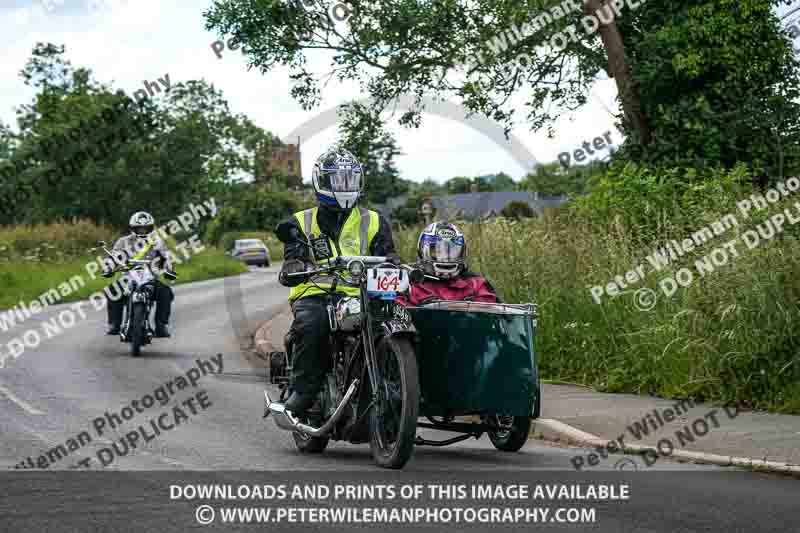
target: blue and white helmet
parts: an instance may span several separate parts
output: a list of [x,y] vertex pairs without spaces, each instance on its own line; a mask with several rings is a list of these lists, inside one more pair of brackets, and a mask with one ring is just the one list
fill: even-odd
[[443,279],[451,279],[462,273],[465,269],[466,245],[464,235],[455,225],[445,222],[434,222],[426,227],[422,232],[418,241],[418,260],[422,269],[426,274]]
[[350,209],[356,206],[363,190],[364,182],[363,170],[361,164],[351,152],[337,147],[329,149],[321,156],[317,160],[314,166],[312,177],[312,183],[319,202],[325,205],[342,209]]

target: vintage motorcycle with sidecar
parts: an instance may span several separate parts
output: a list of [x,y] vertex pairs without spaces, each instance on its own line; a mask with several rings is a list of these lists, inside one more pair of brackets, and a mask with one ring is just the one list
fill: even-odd
[[[369,442],[375,463],[386,468],[402,468],[411,456],[415,445],[444,446],[487,434],[497,450],[518,451],[527,441],[532,419],[539,416],[541,399],[534,345],[537,306],[470,302],[434,301],[418,307],[404,307],[393,303],[397,296],[426,275],[412,266],[388,263],[385,257],[334,255],[326,237],[312,238],[307,244],[314,254],[316,269],[289,275],[320,277],[332,286],[327,292],[333,364],[315,404],[300,421],[283,407],[291,386],[292,343],[291,332],[285,338],[286,352],[271,353],[268,379],[280,387],[280,398],[274,402],[265,389],[265,418],[271,415],[279,428],[290,431],[300,452],[321,453],[332,439],[356,444]],[[448,440],[433,440],[417,435],[418,427],[461,434]],[[334,293],[339,282],[361,289],[359,299]],[[278,235],[282,241],[299,238],[296,233],[285,235]]]

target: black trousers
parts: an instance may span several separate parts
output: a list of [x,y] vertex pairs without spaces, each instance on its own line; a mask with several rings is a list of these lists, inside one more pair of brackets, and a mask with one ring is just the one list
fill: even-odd
[[[168,325],[171,314],[171,308],[174,297],[174,293],[170,287],[156,280],[155,287],[155,295],[156,310],[155,315],[157,324]],[[105,292],[108,303],[107,308],[109,324],[120,325],[122,322],[123,312],[127,299],[123,294],[120,286],[115,282],[108,287]]]
[[[333,360],[329,343],[330,335],[330,327],[327,311],[327,298],[323,296],[311,296],[299,299],[292,303],[294,319],[289,332],[289,336],[292,347],[292,388],[300,394],[312,394],[318,391],[322,385],[326,374],[332,367]],[[335,301],[339,299],[337,294]]]

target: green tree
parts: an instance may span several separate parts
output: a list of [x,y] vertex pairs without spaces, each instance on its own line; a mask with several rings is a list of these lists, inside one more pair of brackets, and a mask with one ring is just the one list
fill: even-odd
[[163,97],[136,103],[122,93],[94,80],[89,69],[73,67],[66,58],[64,46],[38,43],[21,74],[24,81],[36,91],[33,101],[19,107],[16,133],[0,129],[0,200],[8,207],[0,216],[0,223],[37,222],[68,218],[88,218],[100,223],[125,226],[131,211],[146,209],[161,219],[173,217],[189,204],[223,194],[236,178],[254,176],[259,155],[280,141],[241,115],[232,116],[221,93],[202,80],[176,84]]
[[539,165],[523,179],[521,186],[524,190],[554,195],[581,194],[587,191],[588,184],[593,176],[602,176],[608,165],[601,161],[593,161],[585,165],[576,165],[565,169],[558,161]]
[[393,159],[401,153],[393,136],[386,131],[379,115],[362,104],[356,102],[345,106],[340,115],[341,121],[339,128],[339,144],[358,157],[364,168],[366,180],[365,192],[367,200],[373,204],[383,204],[389,199],[407,192],[408,188],[407,182],[401,179]]
[[123,94],[93,80],[88,69],[73,67],[64,57],[64,48],[49,44],[38,43],[20,75],[25,83],[37,90],[33,103],[23,105],[18,109],[16,143],[3,173],[15,198],[14,211],[3,222],[45,221],[57,218],[89,217],[98,222],[119,222],[118,214],[121,194],[139,171],[153,163],[154,153],[146,147],[153,116],[152,106],[134,106]]
[[[455,0],[436,2],[412,0],[349,0],[345,3],[352,11],[344,31],[327,16],[328,2],[264,2],[260,0],[230,0],[216,3],[205,12],[206,28],[224,36],[229,35],[246,44],[246,54],[252,65],[266,72],[278,66],[288,66],[295,81],[292,94],[308,107],[319,103],[325,77],[311,69],[310,55],[321,50],[332,52],[330,77],[353,81],[368,89],[379,109],[401,94],[459,99],[466,107],[510,126],[515,118],[510,96],[518,92],[526,96],[527,122],[537,128],[549,123],[563,111],[547,103],[556,102],[568,109],[583,104],[596,73],[608,63],[598,38],[590,44],[570,43],[564,50],[543,54],[540,47],[568,25],[579,23],[582,13],[575,12],[544,25],[530,24],[535,15],[561,5],[564,0],[485,0],[478,2]],[[401,123],[418,125],[423,105],[403,114]],[[523,28],[529,34],[521,40],[507,37],[514,26]],[[514,62],[520,54],[527,54],[526,60]]]
[[[402,124],[419,125],[423,96],[459,99],[469,110],[482,113],[511,127],[518,95],[525,99],[526,123],[535,130],[587,102],[590,87],[603,69],[617,81],[622,106],[621,125],[628,142],[622,157],[699,166],[730,165],[732,161],[743,161],[774,175],[767,161],[778,145],[788,167],[793,162],[797,141],[798,64],[772,10],[781,0],[681,0],[664,5],[656,2],[639,3],[635,10],[624,6],[617,22],[601,27],[597,33],[568,42],[562,50],[541,51],[555,34],[580,23],[584,13],[572,12],[544,25],[532,24],[564,2],[560,0],[451,0],[440,2],[405,0],[347,0],[354,14],[346,20],[347,30],[330,23],[325,13],[328,3],[262,2],[258,0],[233,0],[215,3],[205,14],[207,28],[246,42],[250,63],[266,72],[278,66],[288,66],[296,83],[291,93],[306,106],[316,105],[321,99],[321,84],[332,75],[365,86],[380,109],[402,94],[415,95],[418,105],[401,117]],[[330,76],[312,70],[308,55],[323,50],[332,51]],[[601,0],[586,0],[590,9],[600,8]],[[523,29],[523,38],[511,38],[516,27]]]
[[636,67],[634,74],[641,89],[644,113],[649,117],[655,141],[645,149],[629,142],[624,146],[625,156],[651,163],[663,163],[701,168],[720,166],[729,170],[739,162],[745,162],[764,181],[798,170],[800,143],[800,121],[798,61],[772,10],[782,2],[776,0],[685,0],[660,4],[646,4],[619,22],[626,46]]
[[218,242],[225,233],[236,231],[249,231],[270,232],[274,230],[278,223],[304,207],[298,196],[292,192],[276,190],[268,185],[248,183],[237,183],[232,186],[222,200],[223,206],[216,217],[208,225],[205,234],[209,242]]
[[514,191],[518,189],[518,183],[513,180],[510,176],[502,172],[488,176],[488,180],[493,191],[497,192]]
[[413,192],[422,195],[429,195],[446,194],[446,186],[439,183],[429,178],[428,178],[420,182],[411,182],[410,187]]
[[454,194],[467,193],[471,192],[471,187],[473,182],[472,178],[462,176],[458,176],[448,180],[445,184],[446,188],[448,194]]
[[395,224],[405,226],[409,226],[417,224],[421,219],[418,207],[419,198],[415,196],[408,198],[405,204],[395,209],[392,213],[392,222]]

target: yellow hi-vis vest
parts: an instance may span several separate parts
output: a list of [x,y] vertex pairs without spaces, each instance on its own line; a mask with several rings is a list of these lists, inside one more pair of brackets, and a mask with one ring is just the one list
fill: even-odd
[[[379,216],[377,212],[362,208],[352,208],[343,226],[338,241],[342,254],[346,256],[355,255],[367,255],[373,239],[379,230]],[[292,288],[289,294],[289,301],[293,301],[299,298],[326,293],[318,287],[329,289],[332,284],[333,278],[328,276],[316,276],[313,283],[307,282]],[[312,234],[316,237],[320,237],[321,231],[317,222],[317,207],[294,214],[307,238]],[[337,292],[341,292],[350,296],[358,296],[360,292],[358,287],[348,286],[340,279],[337,285]],[[333,257],[338,257],[337,250],[332,246]],[[314,262],[313,254],[310,253],[310,260]]]

